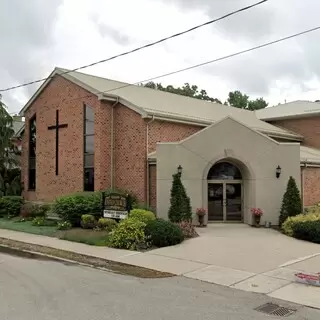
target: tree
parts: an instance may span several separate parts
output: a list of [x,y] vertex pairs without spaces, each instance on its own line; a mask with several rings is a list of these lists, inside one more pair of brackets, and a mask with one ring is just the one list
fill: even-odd
[[299,190],[296,183],[295,179],[291,176],[290,177],[287,186],[286,192],[284,194],[283,198],[282,203],[279,220],[279,227],[280,225],[280,228],[287,218],[291,216],[295,216],[301,213],[302,211],[302,204]]
[[151,81],[147,83],[144,86],[152,89],[159,90],[171,93],[177,94],[194,98],[201,100],[209,101],[219,103],[221,104],[221,101],[219,99],[210,97],[204,89],[199,90],[198,86],[194,85],[190,85],[189,83],[185,83],[182,87],[177,87],[176,89],[173,85],[169,85],[165,87],[160,83],[155,83]]
[[192,219],[192,212],[190,202],[190,198],[187,196],[186,191],[181,181],[181,177],[179,173],[173,174],[173,179],[171,191],[170,208],[168,214],[170,221],[175,222],[188,221]]
[[254,100],[250,100],[248,95],[244,94],[243,94],[239,91],[232,91],[234,92],[229,92],[227,103],[224,104],[228,104],[231,106],[242,109],[250,110],[252,111],[262,109],[268,106],[268,103],[262,98],[261,98]]
[[12,141],[14,134],[13,123],[13,119],[6,110],[6,106],[0,101],[0,195],[15,195],[19,194],[20,190],[20,172],[19,168],[17,174],[17,167],[19,163],[17,156],[19,153],[17,149],[14,145]]

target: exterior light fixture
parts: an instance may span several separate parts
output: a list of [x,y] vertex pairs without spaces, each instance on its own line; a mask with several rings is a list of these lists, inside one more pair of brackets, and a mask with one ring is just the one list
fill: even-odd
[[276,169],[276,177],[279,178],[281,174],[281,168],[278,164],[278,167]]
[[177,171],[180,176],[181,176],[182,172],[182,167],[180,164],[177,168]]

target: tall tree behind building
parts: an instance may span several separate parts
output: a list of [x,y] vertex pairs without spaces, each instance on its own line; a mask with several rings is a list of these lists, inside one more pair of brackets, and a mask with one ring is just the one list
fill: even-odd
[[0,101],[0,196],[7,195],[16,195],[20,194],[21,189],[20,182],[20,176],[19,161],[17,156],[19,153],[17,149],[13,144],[12,139],[14,135],[13,122],[13,118],[9,114],[5,105]]

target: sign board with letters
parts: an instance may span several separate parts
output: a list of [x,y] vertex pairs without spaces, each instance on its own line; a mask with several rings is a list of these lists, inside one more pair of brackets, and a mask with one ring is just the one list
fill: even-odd
[[130,209],[129,207],[128,198],[123,195],[117,193],[113,193],[108,195],[103,195],[103,216],[107,218],[120,219],[125,219],[128,217],[128,213]]

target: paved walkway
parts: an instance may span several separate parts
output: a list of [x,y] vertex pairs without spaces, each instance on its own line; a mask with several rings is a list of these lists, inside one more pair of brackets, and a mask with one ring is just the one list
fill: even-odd
[[241,290],[263,293],[273,297],[313,307],[320,308],[320,287],[314,287],[295,283],[294,274],[299,271],[310,273],[320,272],[320,245],[297,240],[283,235],[271,229],[256,229],[245,225],[231,224],[215,224],[203,229],[197,229],[200,237],[186,241],[177,246],[163,248],[144,253],[101,247],[95,247],[53,238],[0,229],[0,237],[66,250],[97,257],[152,269],[176,274]]

